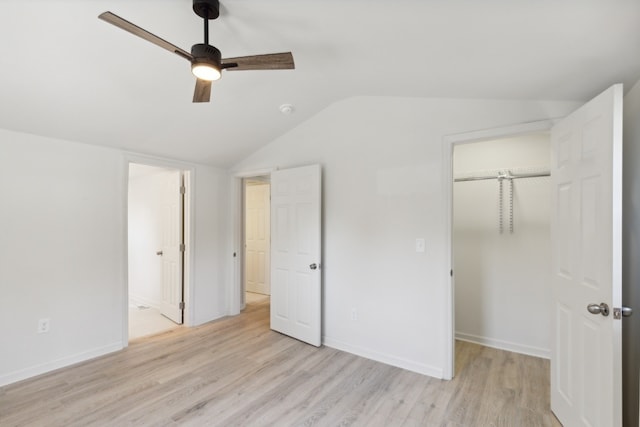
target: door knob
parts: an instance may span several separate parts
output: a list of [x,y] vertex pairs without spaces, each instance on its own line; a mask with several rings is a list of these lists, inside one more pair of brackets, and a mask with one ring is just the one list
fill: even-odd
[[156,255],[161,256],[163,255],[163,251],[158,251],[157,250]]
[[317,264],[315,263],[311,263],[313,264],[309,264],[311,265],[309,266],[311,270],[316,270],[317,268]]
[[601,314],[605,317],[609,315],[609,306],[605,303],[597,304],[593,303],[595,304],[590,304],[587,306],[587,310],[592,314]]

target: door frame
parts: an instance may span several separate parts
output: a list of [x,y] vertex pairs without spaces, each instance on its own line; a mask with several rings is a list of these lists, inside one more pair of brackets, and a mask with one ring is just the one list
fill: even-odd
[[448,135],[443,138],[443,173],[445,222],[444,233],[444,245],[445,265],[448,269],[444,273],[446,278],[445,283],[449,285],[445,293],[445,316],[444,320],[446,345],[443,350],[443,357],[444,363],[443,378],[450,381],[455,375],[455,273],[451,274],[453,270],[453,171],[453,151],[455,146],[465,144],[518,136],[549,131],[560,119],[545,120],[518,124],[511,126]]
[[194,325],[194,313],[191,295],[193,295],[194,262],[192,262],[194,251],[194,208],[193,210],[195,191],[195,167],[185,163],[148,156],[127,153],[123,157],[123,181],[125,190],[123,197],[123,238],[124,246],[122,251],[123,257],[123,310],[122,341],[123,347],[127,347],[129,343],[128,325],[129,321],[128,304],[129,293],[128,272],[128,261],[129,257],[128,248],[128,211],[129,164],[137,164],[162,168],[180,170],[183,175],[185,189],[183,209],[183,237],[185,248],[183,255],[183,299],[185,306],[183,313],[183,325],[187,327]]
[[244,179],[268,176],[271,180],[271,173],[278,168],[265,168],[265,169],[242,171],[237,171],[233,173],[232,178],[230,196],[232,231],[233,235],[231,245],[233,254],[231,258],[230,269],[232,278],[230,288],[227,294],[227,305],[229,315],[235,315],[240,313],[245,308],[244,295],[244,231]]

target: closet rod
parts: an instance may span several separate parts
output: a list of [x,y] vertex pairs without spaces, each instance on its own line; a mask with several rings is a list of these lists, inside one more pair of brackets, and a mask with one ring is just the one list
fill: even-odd
[[551,176],[549,172],[545,173],[541,173],[519,174],[515,175],[510,173],[496,175],[475,177],[459,178],[454,179],[454,182],[477,181],[479,180],[500,179],[512,179],[527,178],[542,177],[546,177]]

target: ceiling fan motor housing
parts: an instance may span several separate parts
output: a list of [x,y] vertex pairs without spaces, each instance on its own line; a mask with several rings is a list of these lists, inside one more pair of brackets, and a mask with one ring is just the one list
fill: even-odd
[[219,17],[219,0],[193,0],[193,9],[196,14],[202,18],[210,20],[215,19]]
[[218,49],[213,46],[206,44],[196,44],[192,46],[191,55],[195,58],[194,62],[201,63],[206,63],[214,65],[219,71],[221,67],[221,53]]

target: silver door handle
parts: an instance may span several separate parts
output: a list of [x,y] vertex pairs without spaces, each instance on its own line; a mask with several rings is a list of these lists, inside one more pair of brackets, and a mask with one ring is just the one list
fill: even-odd
[[163,251],[158,251],[157,250],[156,255],[161,256],[163,255]]
[[632,316],[633,312],[632,308],[630,307],[621,307],[622,317],[628,317]]
[[309,268],[312,270],[316,270],[318,267],[316,263],[311,263],[313,264],[310,264]]
[[587,310],[592,314],[601,314],[605,317],[609,315],[609,306],[605,303],[597,304],[593,303],[595,304],[590,304],[587,306]]

